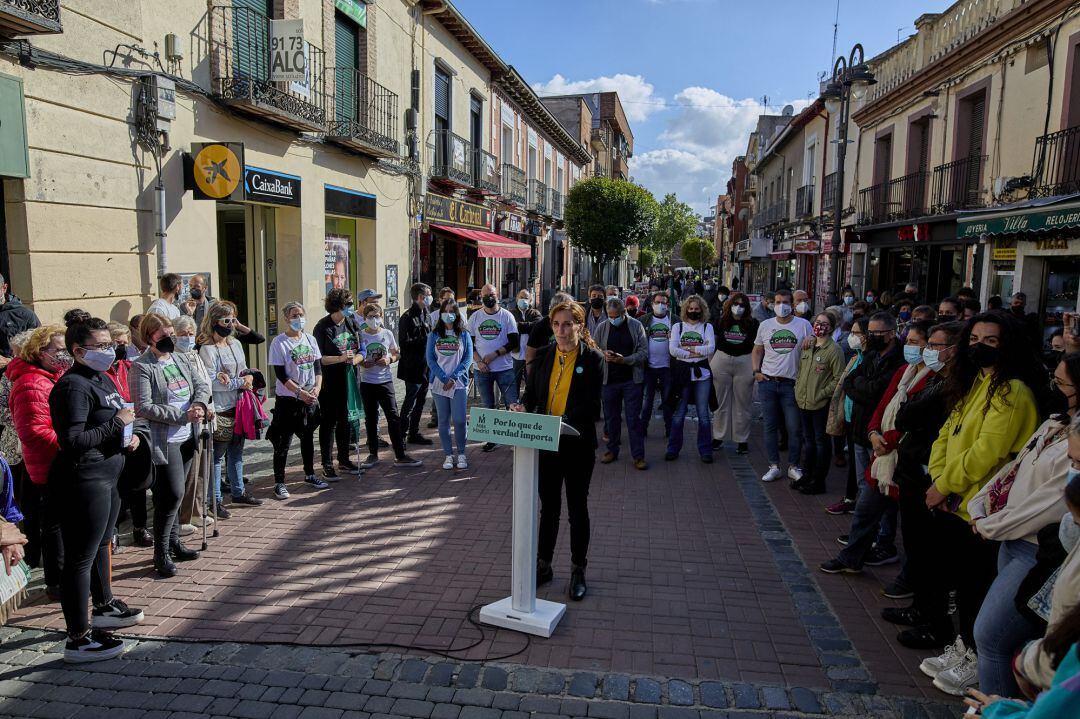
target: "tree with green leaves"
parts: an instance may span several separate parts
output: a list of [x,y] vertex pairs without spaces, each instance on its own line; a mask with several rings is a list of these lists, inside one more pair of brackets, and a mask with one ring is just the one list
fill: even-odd
[[643,244],[655,229],[657,219],[657,202],[646,189],[630,182],[603,177],[593,177],[578,182],[570,189],[565,203],[564,218],[567,233],[573,245],[592,258],[593,282],[599,282],[602,265],[619,259],[629,246]]
[[681,254],[688,265],[700,271],[705,267],[711,265],[715,258],[716,254],[714,245],[711,240],[697,237],[693,237],[683,242],[681,250]]
[[656,252],[646,246],[639,249],[638,258],[638,265],[642,270],[646,270],[652,267],[656,264],[657,258]]
[[689,239],[695,236],[698,226],[698,219],[691,207],[680,201],[674,193],[668,193],[658,205],[657,221],[656,226],[646,243],[649,248],[655,252],[660,262],[664,264],[668,263],[674,250]]

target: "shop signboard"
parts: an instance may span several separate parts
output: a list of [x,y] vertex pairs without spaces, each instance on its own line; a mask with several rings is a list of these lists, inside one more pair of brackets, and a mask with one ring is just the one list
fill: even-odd
[[957,220],[957,238],[962,239],[976,239],[983,235],[992,235],[1037,232],[1080,226],[1080,207],[1072,205],[1068,207],[1034,212],[993,216],[986,216]]
[[306,78],[306,57],[302,19],[270,20],[270,47],[271,57],[269,78],[271,82],[303,82]]
[[513,213],[506,213],[505,217],[502,222],[500,229],[505,232],[509,232],[521,234],[526,233],[526,217]]
[[244,151],[243,143],[224,142],[226,143],[192,143],[190,154],[184,157],[185,181],[185,190],[191,189],[195,200],[243,201],[244,193],[241,183],[243,173]]
[[818,254],[818,241],[811,239],[804,239],[802,240],[796,240],[794,244],[794,252],[797,254]]
[[327,233],[325,237],[324,254],[324,269],[325,287],[326,293],[335,288],[349,289],[350,247],[350,240],[349,236]]
[[1016,260],[1017,256],[1017,250],[1015,247],[1009,248],[999,248],[1001,247],[992,249],[992,261],[1002,261],[1011,262]]
[[361,28],[366,28],[367,20],[367,4],[362,0],[335,0],[335,8],[356,22]]
[[246,201],[260,202],[299,207],[301,203],[301,178],[260,168],[248,166],[244,168],[244,192]]
[[431,192],[428,192],[425,199],[424,221],[486,231],[490,232],[492,228],[493,213],[491,209],[474,203],[467,202]]
[[376,212],[377,204],[375,195],[330,185],[324,185],[324,197],[325,211],[327,215],[336,215],[369,219],[376,219]]

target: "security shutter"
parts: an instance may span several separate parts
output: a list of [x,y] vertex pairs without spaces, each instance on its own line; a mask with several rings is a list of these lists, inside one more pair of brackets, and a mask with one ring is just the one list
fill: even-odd
[[357,119],[358,93],[362,91],[358,86],[359,81],[356,75],[359,58],[359,27],[355,22],[338,12],[335,16],[335,60],[336,114],[339,121],[351,121]]
[[269,18],[273,18],[273,0],[232,0],[232,20],[234,40],[234,56],[233,75],[241,77],[247,77],[259,80],[269,80]]
[[919,150],[917,171],[921,172],[927,172],[929,165],[929,119],[920,123],[919,128]]
[[986,95],[984,91],[970,101],[969,108],[968,161],[963,169],[965,174],[964,180],[965,194],[963,208],[978,207],[981,194],[981,166],[984,142],[984,116]]
[[984,125],[985,103],[985,94],[981,92],[978,97],[971,100],[970,105],[969,144],[968,153],[970,157],[977,157],[983,155]]
[[442,128],[449,128],[450,114],[450,76],[437,68],[435,72],[434,93],[435,105],[434,112],[437,119],[443,122]]

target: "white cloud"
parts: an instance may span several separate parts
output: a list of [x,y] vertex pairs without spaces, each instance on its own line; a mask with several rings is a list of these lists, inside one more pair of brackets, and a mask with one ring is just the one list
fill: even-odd
[[591,79],[571,81],[558,73],[548,82],[534,84],[534,88],[539,95],[561,95],[616,91],[619,95],[625,113],[629,122],[642,122],[655,113],[663,109],[663,99],[654,94],[654,86],[646,81],[643,76],[619,73],[613,76],[603,76]]

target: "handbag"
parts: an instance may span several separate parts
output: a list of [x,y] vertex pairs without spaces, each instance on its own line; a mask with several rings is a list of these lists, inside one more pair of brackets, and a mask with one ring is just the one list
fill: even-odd
[[229,443],[233,439],[235,423],[235,416],[216,415],[216,426],[213,435],[215,442]]

